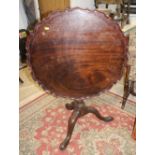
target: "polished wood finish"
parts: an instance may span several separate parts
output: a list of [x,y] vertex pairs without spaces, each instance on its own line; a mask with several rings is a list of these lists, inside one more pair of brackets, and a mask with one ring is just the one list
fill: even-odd
[[38,0],[39,4],[40,14],[41,14],[41,18],[47,16],[49,12],[59,10],[63,10],[70,7],[70,0]]
[[33,33],[29,36],[27,44],[27,48],[29,52],[29,62],[33,72],[33,76],[39,83],[42,87],[54,94],[64,97],[70,97],[76,99],[83,98],[95,95],[108,89],[121,78],[123,72],[123,68],[126,64],[127,54],[127,46],[128,42],[126,38],[122,32],[118,24],[112,20],[102,13],[97,11],[93,11],[76,8],[60,12],[51,13],[47,18],[45,18],[39,23],[36,26]]
[[82,101],[77,100],[76,102],[76,100],[69,104],[66,104],[66,108],[69,110],[73,110],[71,117],[69,118],[68,125],[68,130],[67,135],[63,142],[60,145],[60,149],[63,150],[66,148],[69,143],[70,140],[72,135],[73,130],[77,120],[81,117],[89,113],[90,113],[94,114],[97,118],[105,122],[109,122],[113,120],[114,119],[110,116],[105,117],[101,116],[101,114],[93,107],[89,107],[85,106],[84,102],[81,100]]
[[90,97],[108,89],[121,78],[124,66],[126,66],[127,54],[127,49],[128,39],[124,36],[117,23],[112,20],[102,13],[97,11],[93,11],[76,8],[64,11],[52,13],[46,18],[36,25],[33,33],[31,33],[28,39],[27,44],[29,64],[32,70],[33,78],[44,88],[50,92],[63,97],[69,97],[75,99],[71,104],[67,104],[66,107],[69,110],[73,110],[72,114],[68,122],[68,131],[65,140],[61,144],[59,149],[63,150],[66,148],[70,140],[77,119],[89,113],[95,114],[97,118],[106,122],[112,121],[114,119],[110,116],[106,117],[101,116],[99,112],[94,107],[86,107],[82,99],[86,97]]

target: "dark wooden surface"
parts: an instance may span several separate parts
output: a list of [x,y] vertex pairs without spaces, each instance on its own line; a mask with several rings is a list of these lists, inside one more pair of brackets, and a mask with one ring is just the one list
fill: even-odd
[[89,106],[86,106],[84,102],[79,100],[77,102],[76,100],[70,103],[71,104],[66,104],[66,108],[69,110],[73,110],[73,111],[68,121],[68,129],[67,134],[63,142],[61,143],[59,148],[62,150],[64,150],[67,146],[68,145],[72,135],[73,131],[73,130],[78,119],[83,116],[89,113],[93,114],[99,119],[105,122],[109,122],[113,120],[113,117],[109,116],[107,116],[105,117],[100,114],[98,110],[93,107]]
[[34,79],[36,79],[42,87],[59,96],[77,98],[82,98],[95,95],[102,91],[108,89],[122,77],[123,68],[126,64],[127,52],[127,43],[128,41],[121,31],[118,25],[111,19],[106,17],[103,13],[96,11],[85,10],[77,8],[69,10],[51,13],[39,23],[36,26],[33,33],[29,36],[27,43],[27,47],[29,55],[29,61],[33,74]]

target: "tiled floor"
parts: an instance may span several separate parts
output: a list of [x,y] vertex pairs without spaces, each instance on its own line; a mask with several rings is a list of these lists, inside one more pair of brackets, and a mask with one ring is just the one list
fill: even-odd
[[28,67],[21,69],[20,72],[20,78],[25,82],[21,84],[20,82],[19,92],[20,90],[19,94],[20,93],[19,97],[20,107],[24,105],[38,96],[39,96],[44,93],[44,90],[33,80],[31,75],[30,70]]

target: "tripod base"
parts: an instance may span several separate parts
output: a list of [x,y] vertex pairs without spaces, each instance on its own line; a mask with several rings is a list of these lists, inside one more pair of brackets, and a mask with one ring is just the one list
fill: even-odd
[[67,146],[68,145],[72,135],[74,127],[78,118],[87,114],[90,113],[94,114],[95,116],[101,120],[103,120],[105,122],[109,122],[113,120],[114,119],[110,116],[106,117],[101,116],[101,115],[98,111],[98,110],[93,107],[90,107],[86,106],[84,102],[82,101],[78,101],[76,100],[69,104],[66,104],[66,108],[69,110],[73,110],[73,111],[69,119],[68,124],[68,128],[67,135],[63,142],[61,143],[59,148],[61,149],[59,150],[64,150]]

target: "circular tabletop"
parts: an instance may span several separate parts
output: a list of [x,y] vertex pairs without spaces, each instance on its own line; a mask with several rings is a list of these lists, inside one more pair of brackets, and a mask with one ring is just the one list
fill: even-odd
[[59,11],[51,13],[45,18],[35,26],[33,34],[31,33],[27,41],[27,46],[29,62],[32,72],[34,79],[38,81],[41,86],[50,92],[55,94],[59,96],[68,97],[77,99],[92,96],[104,91],[104,90],[108,89],[122,77],[123,68],[126,64],[127,54],[127,46],[128,42],[127,39],[122,32],[118,24],[114,21],[101,12],[82,9],[78,8],[63,11]]

